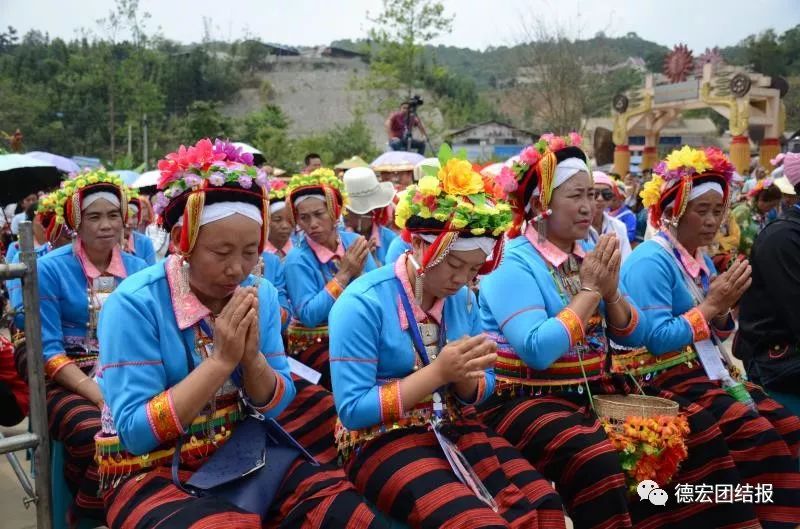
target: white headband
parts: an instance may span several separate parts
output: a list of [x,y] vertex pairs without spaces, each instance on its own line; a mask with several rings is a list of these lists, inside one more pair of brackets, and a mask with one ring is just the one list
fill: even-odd
[[[241,202],[218,202],[203,207],[203,211],[200,220],[200,227],[210,223],[227,218],[236,214],[242,215],[256,222],[261,226],[263,222],[260,209],[252,204]],[[181,216],[174,226],[182,226],[183,222],[183,216]]]
[[574,158],[569,158],[557,164],[555,171],[554,182],[553,188],[556,189],[562,185],[578,173],[582,171],[591,174],[586,163],[581,159],[573,157]]
[[106,191],[99,191],[88,195],[84,197],[81,206],[81,211],[84,211],[95,202],[98,200],[103,199],[107,201],[116,207],[120,207],[120,201],[118,196],[110,192]]
[[721,196],[724,196],[723,190],[720,184],[713,182],[706,182],[696,186],[694,186],[691,191],[689,197],[689,202],[697,198],[710,191],[713,191],[717,193]]
[[285,200],[281,200],[279,201],[271,202],[269,207],[269,211],[271,215],[281,210],[286,208],[286,204]]
[[325,197],[322,193],[318,194],[314,193],[316,194],[311,194],[303,195],[294,199],[293,203],[296,208],[300,204],[308,199],[312,199],[312,198],[320,200],[324,202],[326,201]]
[[[494,239],[487,237],[459,237],[450,249],[453,251],[470,251],[478,249],[482,250],[487,256],[491,256],[496,242]],[[438,236],[429,234],[418,234],[418,236],[428,243],[433,243]]]

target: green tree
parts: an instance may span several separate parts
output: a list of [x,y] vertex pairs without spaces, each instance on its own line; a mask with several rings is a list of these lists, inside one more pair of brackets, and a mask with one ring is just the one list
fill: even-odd
[[233,131],[233,123],[229,118],[221,114],[219,110],[219,103],[210,101],[195,101],[188,107],[188,113],[183,122],[183,143],[193,143],[202,138],[228,137]]
[[384,88],[406,87],[410,93],[413,89],[423,67],[421,60],[424,45],[440,35],[451,32],[453,17],[445,15],[443,3],[433,0],[383,0],[383,11],[376,18],[368,17],[375,26],[368,32],[372,44],[370,58],[372,71],[378,78]]
[[746,38],[742,43],[746,48],[746,57],[748,62],[753,66],[756,71],[770,76],[777,75],[782,75],[786,74],[787,59],[781,52],[781,48],[774,30],[770,29],[758,35],[759,36],[752,35]]

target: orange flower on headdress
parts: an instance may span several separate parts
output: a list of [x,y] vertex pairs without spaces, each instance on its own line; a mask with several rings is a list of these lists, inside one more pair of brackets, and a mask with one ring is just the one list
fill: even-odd
[[483,180],[480,174],[475,171],[469,161],[451,157],[439,171],[439,178],[442,183],[442,187],[446,194],[465,196],[472,195],[481,192],[484,187]]

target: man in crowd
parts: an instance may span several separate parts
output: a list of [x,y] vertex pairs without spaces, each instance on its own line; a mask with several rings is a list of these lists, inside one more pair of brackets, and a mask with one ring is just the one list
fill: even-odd
[[322,161],[320,155],[312,152],[307,154],[304,158],[304,162],[305,166],[302,172],[305,174],[309,174],[315,170],[322,167]]
[[12,219],[11,224],[11,231],[14,236],[18,236],[19,224],[26,219],[26,210],[33,204],[37,202],[38,198],[37,194],[31,193],[20,202],[20,206],[17,210],[17,212]]
[[425,142],[413,138],[413,131],[416,127],[424,134],[426,134],[425,130],[418,117],[414,114],[410,113],[410,104],[406,101],[401,104],[399,110],[390,115],[385,124],[389,145],[392,150],[399,151],[415,151],[422,155],[425,155]]
[[[785,210],[778,219],[765,227],[758,236],[753,246],[750,259],[752,267],[752,285],[742,298],[740,305],[740,330],[734,345],[734,354],[743,361],[751,380],[764,386],[773,397],[796,414],[800,413],[800,388],[797,383],[800,378],[800,314],[797,310],[796,302],[800,297],[800,209],[796,205]],[[800,153],[789,153],[784,160],[784,175],[794,187],[796,191],[800,191]]]

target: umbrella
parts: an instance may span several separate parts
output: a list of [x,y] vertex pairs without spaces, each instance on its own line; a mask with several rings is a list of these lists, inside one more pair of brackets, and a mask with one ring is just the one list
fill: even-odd
[[502,168],[506,166],[506,164],[502,162],[494,163],[487,166],[480,170],[480,174],[493,178],[498,176],[501,172]]
[[254,165],[259,166],[265,163],[266,159],[262,152],[254,147],[246,143],[240,142],[233,142],[232,145],[242,150],[242,152],[249,153],[253,155]]
[[158,170],[151,170],[143,173],[134,181],[130,185],[130,187],[137,188],[142,188],[147,187],[156,186],[161,175],[161,172]]
[[378,172],[384,172],[409,171],[413,170],[417,163],[423,160],[425,157],[415,152],[399,151],[390,151],[382,154],[372,162],[371,167]]
[[134,182],[139,178],[140,174],[134,171],[130,170],[114,170],[110,172],[121,177],[123,181],[127,186],[131,187]]
[[15,202],[32,193],[57,187],[61,179],[61,172],[52,164],[23,154],[5,154],[0,156],[0,203],[5,204]]
[[27,153],[27,155],[54,166],[64,173],[71,173],[78,172],[80,169],[79,165],[73,160],[62,156],[50,153],[38,151],[34,151]]
[[94,168],[101,167],[102,164],[99,158],[80,156],[73,156],[72,159],[81,169],[86,168]]
[[345,170],[353,168],[362,167],[369,167],[369,164],[361,158],[357,156],[354,156],[345,160],[344,160],[335,166],[334,167],[335,170]]

